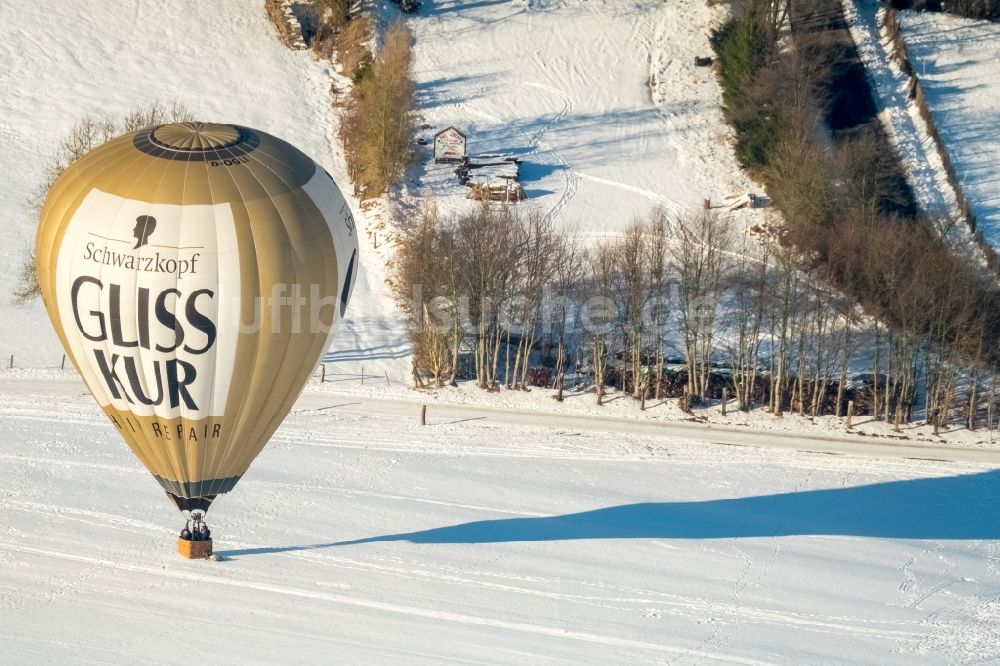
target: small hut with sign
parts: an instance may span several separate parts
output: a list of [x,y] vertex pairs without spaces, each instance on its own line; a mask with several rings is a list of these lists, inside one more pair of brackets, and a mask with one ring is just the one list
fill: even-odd
[[465,160],[467,155],[467,139],[466,135],[454,127],[450,126],[434,135],[434,154],[435,162],[439,163],[446,162],[461,162]]

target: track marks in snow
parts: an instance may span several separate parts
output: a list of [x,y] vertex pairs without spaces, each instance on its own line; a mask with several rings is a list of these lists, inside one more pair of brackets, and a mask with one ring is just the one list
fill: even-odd
[[920,608],[920,605],[929,598],[954,584],[955,581],[947,581],[938,584],[929,589],[911,602],[909,607],[914,608]]
[[[900,593],[907,595],[916,583],[916,578],[911,570],[912,566],[916,563],[916,557],[910,557],[905,564],[901,567],[901,571],[904,575],[905,579],[898,588]],[[905,605],[910,606],[910,602]]]
[[[578,641],[604,646],[666,654],[688,653],[698,657],[723,663],[740,664],[748,666],[770,666],[768,662],[728,654],[707,652],[693,653],[683,648],[665,644],[529,623],[444,611],[360,598],[312,589],[308,590],[290,586],[244,580],[189,571],[146,566],[132,563],[127,564],[106,559],[35,548],[22,547],[18,550],[36,555],[78,562],[93,567],[100,567],[169,578],[201,584],[213,584],[354,607],[367,611],[384,612],[443,622],[478,626],[498,630],[535,635],[560,640]],[[4,544],[0,544],[0,548],[10,548]]]
[[[446,565],[375,551],[367,551],[363,559],[334,553],[321,545],[314,548],[308,546],[275,553],[276,557],[288,557],[342,569],[395,577],[404,580],[423,580],[436,585],[451,585],[496,593],[531,597],[606,609],[639,611],[652,608],[678,616],[705,617],[718,629],[732,622],[746,621],[788,626],[825,633],[880,637],[909,635],[889,624],[869,627],[858,624],[853,618],[783,612],[778,610],[744,606],[737,598],[734,603],[713,603],[707,599],[688,597],[664,591],[563,577],[526,576],[466,567],[460,570]],[[47,512],[94,525],[109,526],[149,535],[148,541],[162,542],[165,528],[143,521],[125,519],[106,513],[31,503],[24,503],[33,510]],[[143,557],[133,549],[121,557],[97,558],[105,568],[120,566],[127,570],[145,570],[133,564]],[[700,647],[676,651],[677,656],[696,656],[716,653],[723,643],[713,637]],[[66,593],[94,575],[89,570],[60,587],[60,594]],[[0,543],[0,551],[37,553],[40,549]],[[751,570],[751,558],[747,556],[734,588],[738,587]],[[240,550],[253,550],[263,547],[250,543],[227,543],[230,547]],[[55,556],[74,558],[65,554],[46,551]],[[96,558],[82,558],[81,562],[93,562]],[[587,588],[597,593],[584,593]]]
[[[605,645],[647,650],[674,655],[742,664],[761,664],[766,662],[726,654],[721,651],[688,648],[527,623],[523,623],[417,607],[263,582],[254,582],[222,576],[205,575],[186,570],[145,565],[31,547],[0,544],[0,548],[41,556],[79,562],[85,565],[183,580],[204,584],[214,584],[261,591],[269,593],[306,598],[386,612],[415,616],[442,621],[485,626],[498,629],[538,634]],[[808,616],[756,609],[745,609],[744,616],[760,621],[779,622],[800,629],[811,629],[827,633],[854,634],[862,636],[901,637],[905,631],[888,627],[867,627],[848,624],[820,616]],[[368,562],[353,562],[353,564],[376,569],[383,573],[393,571],[399,575],[424,575],[428,573],[401,567],[388,567]],[[680,601],[678,607],[686,613],[692,612],[705,603],[700,600]],[[294,556],[313,557],[316,553],[285,553]],[[553,598],[571,598],[578,595],[549,596]]]
[[[537,156],[539,147],[550,153],[563,168],[565,185],[560,197],[557,201],[544,216],[544,221],[548,222],[556,219],[568,203],[576,194],[579,183],[579,177],[564,156],[552,145],[544,141],[543,137],[550,128],[565,119],[568,114],[573,110],[573,102],[571,97],[556,88],[535,82],[527,82],[526,86],[549,90],[563,98],[563,107],[552,120],[542,126],[529,142],[529,149]],[[536,53],[534,57],[537,63],[542,66]]]
[[684,212],[684,207],[664,196],[650,190],[600,177],[583,173],[579,173],[578,178],[617,188],[647,198],[671,212],[678,214]]
[[60,506],[38,502],[33,502],[14,500],[9,504],[23,512],[49,515],[98,527],[112,529],[129,529],[141,534],[168,534],[172,532],[159,524],[128,518],[127,516],[65,506]]
[[[744,610],[743,592],[752,585],[765,589],[763,583],[771,566],[781,553],[780,537],[770,537],[770,547],[766,558],[761,563],[755,562],[751,548],[741,546],[742,538],[732,538],[728,540],[728,546],[742,562],[732,583],[731,591],[732,603],[731,622],[724,622],[715,611],[704,621],[713,629],[698,647],[702,649],[719,649],[741,629],[741,619],[748,619],[752,617],[753,611],[748,612]],[[812,470],[806,470],[790,492],[795,493],[808,486],[813,474]]]
[[[995,575],[991,575],[989,559],[985,563],[985,569],[980,580],[967,577],[958,578],[955,574],[956,564],[943,550],[934,558],[942,569],[939,575],[943,579],[914,600],[913,607],[919,609],[928,606],[932,608],[921,624],[925,631],[915,643],[914,653],[948,655],[948,661],[967,663],[992,663],[1000,654],[1000,637],[996,629],[996,619],[1000,610],[1000,586]],[[974,594],[952,595],[952,588],[975,586]],[[976,556],[980,541],[969,547],[969,556]]]
[[[564,156],[551,144],[545,141],[544,137],[547,132],[566,118],[573,109],[573,102],[570,96],[557,87],[535,81],[521,83],[522,86],[548,92],[562,98],[562,107],[552,118],[543,123],[533,131],[527,127],[473,107],[464,101],[461,106],[469,113],[499,126],[506,125],[513,127],[516,132],[525,138],[528,152],[539,159],[542,151],[549,153],[562,168],[565,184],[558,200],[544,215],[545,221],[555,220],[578,190],[579,176],[572,168]],[[544,70],[551,66],[543,63],[537,51],[532,57],[538,68]]]
[[[995,627],[997,614],[1000,610],[1000,588],[994,571],[990,569],[989,552],[997,544],[988,542],[983,560],[984,570],[977,578],[955,576],[956,562],[948,556],[942,543],[932,541],[928,547],[908,558],[901,569],[906,579],[899,585],[899,592],[906,608],[927,613],[920,623],[920,630],[899,643],[897,650],[903,653],[934,655],[950,663],[985,663],[1000,657],[1000,640]],[[962,556],[980,560],[979,550],[983,542],[974,542]],[[968,595],[967,586],[975,586],[974,594]]]
[[[689,617],[711,614],[713,621],[734,621],[740,619],[750,622],[772,623],[825,633],[848,635],[899,638],[911,634],[896,623],[858,622],[857,618],[785,612],[778,610],[727,603],[715,604],[705,599],[649,589],[625,588],[565,577],[540,579],[535,577],[527,578],[500,573],[463,570],[462,575],[450,569],[435,572],[427,570],[427,562],[394,558],[395,564],[388,563],[385,557],[376,556],[372,559],[361,560],[328,554],[321,550],[282,552],[283,556],[302,557],[320,560],[332,565],[353,568],[377,570],[381,575],[427,578],[439,583],[478,587],[555,600],[611,608],[620,608],[619,604],[639,605],[631,610],[646,611],[651,608]],[[518,582],[530,582],[575,587],[590,586],[611,591],[612,596],[556,592],[526,587]],[[481,577],[495,578],[505,582],[483,581]],[[700,651],[696,647],[691,654],[698,655],[712,650]]]

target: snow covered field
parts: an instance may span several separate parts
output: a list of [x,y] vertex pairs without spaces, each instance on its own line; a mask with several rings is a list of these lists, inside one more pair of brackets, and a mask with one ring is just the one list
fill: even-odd
[[938,13],[907,12],[900,13],[904,37],[915,70],[921,82],[936,124],[954,165],[967,198],[987,241],[995,248],[1000,248],[1000,141],[995,127],[1000,113],[1000,24],[972,21]]
[[[729,131],[720,112],[721,95],[711,69],[694,67],[694,57],[712,55],[707,36],[723,10],[709,7],[701,0],[616,2],[576,0],[517,0],[510,2],[471,2],[447,0],[428,3],[407,22],[415,35],[415,74],[422,117],[431,128],[422,134],[427,138],[451,124],[468,134],[469,153],[506,152],[522,157],[522,178],[529,204],[550,215],[565,227],[587,235],[619,232],[637,215],[645,215],[656,204],[675,212],[700,209],[706,197],[719,206],[729,194],[762,193],[738,168],[729,143]],[[432,197],[444,213],[470,205],[450,166],[433,163],[431,143],[422,149],[421,162],[402,198],[412,204]]]
[[712,445],[713,433],[609,434],[601,423],[581,416],[571,425],[522,424],[457,407],[433,409],[428,427],[417,426],[416,405],[309,390],[236,491],[218,501],[211,514],[217,546],[230,560],[222,563],[180,560],[173,551],[178,517],[152,479],[130,455],[76,381],[5,376],[0,382],[0,613],[5,661],[13,663],[177,663],[185,653],[220,663],[563,663],[624,664],[983,663],[1000,658],[1000,497],[996,495],[998,453],[991,463],[950,462],[820,454],[764,447]]

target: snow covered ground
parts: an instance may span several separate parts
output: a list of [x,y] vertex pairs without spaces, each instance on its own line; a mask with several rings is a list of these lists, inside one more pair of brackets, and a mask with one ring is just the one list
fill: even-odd
[[956,227],[951,234],[952,240],[967,243],[971,240],[971,234],[961,219],[955,193],[948,181],[944,166],[938,148],[916,106],[909,96],[909,78],[892,58],[895,46],[881,27],[886,11],[874,0],[841,0],[851,32],[867,71],[880,111],[880,118],[899,152],[918,203],[922,210],[932,216],[946,218],[955,222]]
[[[798,437],[827,441],[834,447],[830,452],[843,452],[843,443],[863,443],[869,445],[886,445],[888,452],[899,447],[912,447],[906,455],[918,457],[947,457],[954,449],[980,449],[987,451],[1000,449],[1000,433],[981,427],[972,432],[958,422],[934,435],[933,427],[916,419],[896,431],[892,425],[868,415],[853,417],[853,427],[848,431],[845,417],[826,416],[812,417],[789,412],[778,418],[761,407],[746,413],[738,410],[734,399],[729,398],[727,413],[723,416],[719,399],[688,413],[681,410],[677,399],[647,400],[646,410],[642,410],[640,402],[619,391],[608,389],[603,405],[598,405],[592,387],[567,386],[563,402],[555,402],[555,390],[536,387],[527,392],[508,390],[488,392],[478,388],[472,380],[460,382],[458,386],[413,391],[410,383],[393,379],[387,384],[383,376],[365,373],[365,384],[357,373],[327,374],[325,384],[316,373],[305,389],[309,392],[330,392],[342,395],[427,405],[434,409],[451,406],[498,411],[546,420],[554,424],[568,424],[578,417],[599,418],[610,428],[622,428],[624,432],[671,427],[695,427],[710,431],[715,442],[724,431],[734,435],[727,443],[753,441],[774,443],[783,441],[794,447]],[[65,374],[53,371],[33,376],[59,377]]]
[[422,428],[411,404],[309,390],[234,493],[219,500],[211,513],[217,548],[229,562],[182,561],[173,551],[178,515],[74,380],[5,376],[0,381],[0,612],[5,660],[14,663],[177,663],[186,654],[221,663],[578,663],[774,664],[829,663],[920,664],[987,662],[1000,658],[1000,499],[995,492],[1000,453],[989,463],[952,462],[818,454],[766,447],[712,445],[713,433],[665,436],[643,430],[624,437],[587,418],[556,427],[436,408]]
[[[521,172],[528,203],[583,236],[616,233],[658,204],[674,212],[700,209],[706,197],[721,206],[728,196],[760,191],[737,167],[720,107],[721,94],[711,69],[694,67],[694,57],[711,55],[708,35],[723,9],[707,7],[703,0],[612,2],[581,0],[516,0],[509,2],[468,2],[446,0],[428,3],[407,21],[415,36],[415,75],[423,121],[432,127],[422,133],[430,141],[436,132],[452,124],[468,135],[469,153],[515,153],[522,159]],[[425,146],[402,199],[412,205],[432,197],[445,214],[470,205],[450,166],[433,163],[432,142]]]
[[935,121],[967,198],[987,241],[995,248],[1000,247],[1000,139],[995,128],[1000,112],[1000,24],[972,21],[938,13],[907,12],[900,13],[904,36],[912,63],[922,85]]

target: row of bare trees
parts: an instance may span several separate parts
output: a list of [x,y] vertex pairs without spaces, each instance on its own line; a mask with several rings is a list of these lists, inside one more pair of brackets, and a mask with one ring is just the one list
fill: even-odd
[[[868,413],[899,426],[921,414],[938,428],[956,419],[957,408],[970,428],[984,418],[982,398],[993,395],[994,367],[985,349],[985,313],[970,299],[951,293],[962,284],[947,259],[921,266],[922,277],[909,276],[907,285],[893,283],[887,272],[899,263],[876,260],[856,268],[856,279],[884,285],[901,311],[866,315],[845,292],[833,288],[830,266],[778,239],[747,234],[727,217],[705,212],[675,217],[658,208],[623,232],[585,249],[534,212],[520,213],[514,207],[486,205],[446,220],[432,206],[402,240],[393,288],[413,320],[414,385],[442,387],[468,375],[483,389],[526,389],[532,384],[550,387],[561,400],[567,381],[592,390],[601,404],[610,385],[641,403],[679,397],[688,408],[720,399],[724,388],[742,411],[762,407],[778,415],[791,411],[805,415],[844,414],[850,399],[859,413]],[[884,253],[907,253],[921,249],[901,229],[896,244],[881,247]],[[863,229],[855,229],[855,242],[865,242]],[[957,336],[955,322],[960,322],[964,333]]]
[[405,237],[397,257],[397,273],[394,284],[398,298],[415,322],[411,334],[414,347],[415,381],[421,386],[424,374],[438,387],[457,379],[463,354],[472,356],[474,376],[482,388],[495,388],[502,377],[512,388],[525,385],[530,360],[541,328],[543,289],[559,277],[565,258],[573,253],[572,245],[538,214],[519,215],[515,208],[484,206],[450,220],[442,220],[434,207],[427,207],[420,220]]

